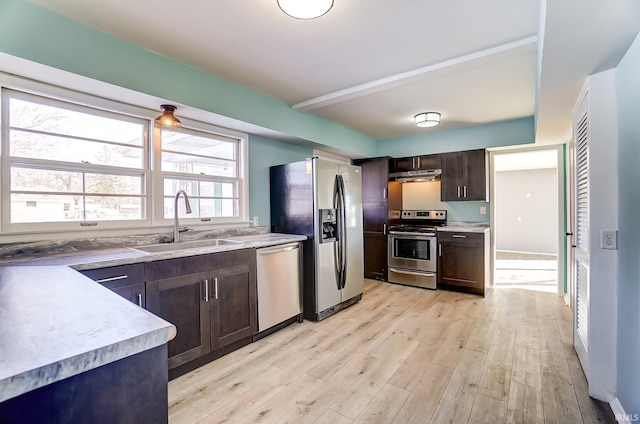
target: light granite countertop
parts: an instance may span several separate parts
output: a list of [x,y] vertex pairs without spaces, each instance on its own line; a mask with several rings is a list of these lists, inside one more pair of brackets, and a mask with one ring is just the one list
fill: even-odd
[[[210,233],[202,233],[185,239],[185,244],[161,244],[162,248],[176,249],[151,253],[136,249],[145,247],[141,243],[152,241],[157,242],[157,238],[144,237],[131,245],[134,238],[48,242],[1,247],[5,253],[0,260],[0,402],[69,377],[164,344],[175,337],[176,330],[173,325],[126,300],[76,271],[250,248],[256,248],[306,240],[306,236],[248,231],[239,230],[214,235],[232,241],[228,244],[185,248],[190,242],[205,243],[212,238]],[[117,243],[130,245],[120,247]]]
[[173,325],[128,301],[68,267],[47,266],[43,267],[12,267],[0,269],[0,402],[52,383],[164,344],[175,337],[176,330]]
[[489,222],[473,222],[453,221],[449,221],[446,226],[438,227],[438,232],[462,232],[483,233],[487,233],[490,231]]

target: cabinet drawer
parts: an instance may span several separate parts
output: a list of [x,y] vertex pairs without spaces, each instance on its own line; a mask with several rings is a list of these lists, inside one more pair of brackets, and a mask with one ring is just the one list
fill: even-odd
[[437,233],[438,241],[443,242],[455,242],[462,243],[477,244],[482,245],[484,241],[484,233],[462,232],[458,232],[440,231]]
[[78,271],[93,280],[102,284],[106,287],[112,290],[121,287],[145,282],[145,270],[143,262],[138,264],[134,264],[88,270]]

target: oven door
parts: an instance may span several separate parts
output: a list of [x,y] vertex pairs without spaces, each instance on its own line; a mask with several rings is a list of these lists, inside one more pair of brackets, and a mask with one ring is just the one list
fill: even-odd
[[388,263],[389,267],[396,267],[419,271],[432,272],[436,272],[437,266],[437,256],[436,251],[437,239],[435,234],[409,233],[398,233],[390,232],[388,240]]

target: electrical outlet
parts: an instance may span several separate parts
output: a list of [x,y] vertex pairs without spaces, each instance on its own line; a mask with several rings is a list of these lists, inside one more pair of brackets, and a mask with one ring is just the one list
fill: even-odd
[[617,230],[601,230],[601,236],[600,245],[601,249],[606,249],[617,250]]
[[486,215],[486,208],[485,206],[481,206],[480,209],[480,215]]
[[259,226],[259,218],[258,216],[254,216],[253,219],[253,226]]

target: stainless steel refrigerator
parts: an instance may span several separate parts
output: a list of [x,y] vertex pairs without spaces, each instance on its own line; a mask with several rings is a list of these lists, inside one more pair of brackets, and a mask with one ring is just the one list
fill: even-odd
[[303,314],[306,319],[316,321],[323,319],[362,299],[364,280],[362,212],[362,179],[360,167],[311,157],[305,161],[270,167],[271,200],[271,232],[306,235],[308,239],[303,243]]

